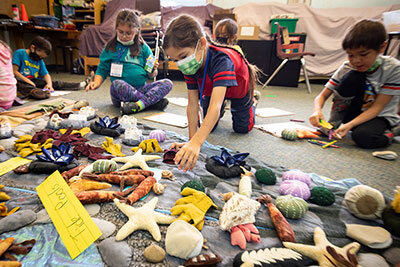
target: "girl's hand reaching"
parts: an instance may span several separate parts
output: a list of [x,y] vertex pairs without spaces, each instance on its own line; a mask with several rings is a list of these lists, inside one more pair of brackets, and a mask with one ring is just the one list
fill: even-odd
[[324,120],[324,117],[321,111],[317,111],[313,113],[309,118],[309,122],[315,127],[320,127],[321,125],[320,126],[320,121],[321,119]]
[[179,151],[186,143],[181,143],[175,142],[171,145],[170,149],[173,149],[174,148]]
[[348,123],[344,123],[346,124],[342,124],[339,128],[335,130],[334,135],[336,137],[339,139],[343,138],[353,127]]
[[100,86],[98,85],[97,85],[95,81],[90,82],[86,87],[85,90],[87,92],[90,90],[95,90]]
[[189,143],[174,143],[171,147],[175,145],[176,144],[175,148],[180,150],[176,153],[174,160],[175,164],[179,164],[178,169],[183,171],[186,172],[193,169],[197,161],[200,152],[201,144],[197,144],[192,141],[187,142]]

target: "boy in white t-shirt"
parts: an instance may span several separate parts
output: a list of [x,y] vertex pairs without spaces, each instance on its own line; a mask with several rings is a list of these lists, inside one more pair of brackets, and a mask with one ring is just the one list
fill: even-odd
[[378,148],[390,145],[394,135],[400,135],[398,108],[400,96],[400,61],[390,57],[381,55],[387,46],[387,34],[383,25],[377,21],[364,19],[353,26],[343,39],[342,46],[348,56],[348,60],[335,72],[319,95],[314,99],[314,111],[309,119],[311,124],[316,127],[320,126],[320,120],[324,118],[321,110],[327,99],[334,93],[332,108],[329,121],[336,128],[335,136],[341,138],[351,131],[351,137],[360,148]]

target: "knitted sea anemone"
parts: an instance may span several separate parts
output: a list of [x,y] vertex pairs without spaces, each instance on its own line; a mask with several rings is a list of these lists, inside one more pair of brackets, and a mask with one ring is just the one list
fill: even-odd
[[299,170],[289,170],[291,171],[287,171],[282,174],[282,179],[283,181],[288,180],[297,180],[302,182],[308,185],[309,187],[311,184],[311,179],[309,175]]
[[166,133],[162,130],[154,130],[152,131],[151,131],[149,135],[149,139],[155,139],[160,143],[165,141],[167,136],[166,137]]
[[105,118],[99,118],[99,121],[94,123],[97,125],[103,128],[115,129],[119,127],[120,125],[118,123],[118,118],[116,117],[112,119],[107,116],[103,117]]
[[276,206],[284,216],[285,217],[289,219],[299,219],[303,217],[308,210],[308,204],[303,199],[289,195],[284,195],[286,196],[279,196],[276,200],[275,206],[276,204]]
[[84,115],[86,118],[86,120],[90,120],[96,117],[96,111],[93,107],[87,106],[80,108],[79,112],[77,113],[80,115]]
[[56,165],[64,166],[70,164],[74,157],[72,153],[71,147],[70,144],[64,143],[62,143],[58,146],[57,146],[53,144],[51,151],[51,152],[43,147],[42,148],[43,155],[36,155],[37,158],[41,161],[43,161],[58,164]]
[[210,158],[214,160],[217,162],[221,165],[228,167],[231,167],[235,165],[243,166],[245,165],[245,161],[243,160],[250,154],[248,153],[241,153],[233,155],[232,155],[224,148],[222,148],[221,156],[213,156]]
[[58,114],[53,114],[49,119],[48,123],[47,124],[47,128],[51,129],[56,130],[60,129],[60,123],[65,119],[61,118]]
[[181,192],[184,188],[189,187],[199,191],[205,192],[205,189],[203,185],[200,180],[190,180],[192,181],[185,182],[181,187]]
[[299,197],[305,200],[309,199],[309,198],[311,194],[308,185],[300,181],[296,180],[286,180],[281,183],[280,188],[280,194],[283,195],[287,195],[289,194],[296,197]]
[[274,172],[271,169],[267,168],[261,168],[256,171],[255,174],[256,179],[260,182],[267,185],[274,185],[276,182],[276,176]]
[[315,204],[323,206],[327,206],[332,205],[335,201],[335,196],[332,192],[332,191],[327,188],[319,186],[318,186],[316,187],[315,187],[310,190],[311,194],[309,201]]

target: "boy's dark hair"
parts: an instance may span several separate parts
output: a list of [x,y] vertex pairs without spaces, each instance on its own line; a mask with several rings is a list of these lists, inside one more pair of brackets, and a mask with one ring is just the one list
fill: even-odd
[[364,47],[368,49],[372,49],[378,51],[380,50],[381,46],[387,39],[387,33],[385,28],[383,24],[378,21],[369,19],[363,19],[352,26],[342,42],[342,47],[344,50],[349,49],[354,49]]
[[222,36],[221,37],[233,38],[236,33],[237,35],[238,29],[237,23],[234,20],[229,18],[225,18],[225,19],[220,20],[217,24],[215,28],[215,33],[216,37]]
[[[121,24],[127,24],[131,27],[137,29],[136,36],[135,34],[134,40],[134,44],[130,46],[129,50],[132,57],[138,56],[141,52],[141,46],[144,42],[144,41],[141,35],[140,28],[139,16],[141,15],[140,11],[129,9],[122,9],[117,15],[115,28],[116,28]],[[108,51],[116,52],[117,38],[117,34],[105,45],[105,50]]]
[[41,36],[37,36],[31,41],[30,46],[33,45],[38,49],[43,50],[47,55],[51,55],[50,54],[52,50],[52,46],[50,42],[45,38]]

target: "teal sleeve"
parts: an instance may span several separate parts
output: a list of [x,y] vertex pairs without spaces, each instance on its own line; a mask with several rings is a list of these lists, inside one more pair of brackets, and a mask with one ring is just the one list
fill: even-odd
[[47,71],[46,65],[45,65],[43,60],[41,60],[40,63],[39,69],[39,73],[38,73],[40,77],[42,77],[46,75],[47,73],[48,75],[48,69]]
[[148,43],[144,43],[142,47],[143,51],[143,53],[145,60],[149,57],[150,54],[152,54],[152,52],[150,48],[147,44]]
[[96,75],[98,75],[102,76],[103,80],[107,79],[108,76],[110,72],[112,60],[112,53],[110,52],[105,51],[105,49],[104,48],[99,58],[100,60],[100,62],[98,66],[96,71]]
[[22,55],[20,51],[18,50],[16,51],[15,52],[13,56],[12,63],[12,64],[16,65],[20,67],[22,66]]

